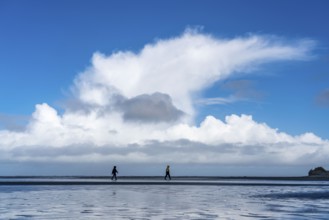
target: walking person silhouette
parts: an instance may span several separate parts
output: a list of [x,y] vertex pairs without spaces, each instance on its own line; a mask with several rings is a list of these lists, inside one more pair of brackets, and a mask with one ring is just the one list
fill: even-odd
[[165,178],[164,178],[166,181],[168,176],[170,181],[171,180],[170,171],[170,167],[171,166],[167,165]]
[[117,180],[117,176],[116,175],[118,172],[116,168],[116,166],[114,166],[112,170],[112,176],[111,180],[115,180],[116,181]]

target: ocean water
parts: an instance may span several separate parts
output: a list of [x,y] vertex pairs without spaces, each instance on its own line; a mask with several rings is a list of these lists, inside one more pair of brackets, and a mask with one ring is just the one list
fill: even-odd
[[146,219],[246,219],[329,219],[329,188],[327,184],[318,184],[314,185],[305,183],[304,185],[279,185],[275,186],[267,185],[196,185],[90,185],[0,185],[0,219]]

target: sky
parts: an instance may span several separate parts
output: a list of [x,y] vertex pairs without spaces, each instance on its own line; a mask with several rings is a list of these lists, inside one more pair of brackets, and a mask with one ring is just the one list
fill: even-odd
[[164,175],[165,166],[170,163],[172,175],[249,176],[304,176],[313,167],[322,166],[329,169],[329,133],[327,127],[329,123],[329,31],[327,27],[329,2],[324,0],[308,1],[284,0],[176,1],[121,1],[85,0],[34,1],[2,0],[0,7],[0,175],[109,175],[113,165],[118,167],[119,175]]

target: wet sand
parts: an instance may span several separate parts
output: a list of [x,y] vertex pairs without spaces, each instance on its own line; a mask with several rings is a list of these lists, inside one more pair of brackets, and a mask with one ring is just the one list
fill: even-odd
[[307,183],[308,184],[302,183],[258,183],[228,182],[195,182],[191,181],[187,182],[179,182],[175,181],[167,182],[130,182],[101,182],[97,181],[97,182],[90,181],[86,182],[79,181],[4,181],[0,183],[0,185],[57,185],[186,185],[193,186],[191,185],[204,186],[329,186],[329,184]]
[[109,176],[95,177],[86,176],[80,177],[29,177],[0,177],[0,185],[181,185],[212,186],[210,185],[219,186],[329,186],[329,178],[325,177],[307,177],[309,176],[301,177],[174,177],[170,180],[165,181],[162,177],[121,177],[116,181],[112,181]]

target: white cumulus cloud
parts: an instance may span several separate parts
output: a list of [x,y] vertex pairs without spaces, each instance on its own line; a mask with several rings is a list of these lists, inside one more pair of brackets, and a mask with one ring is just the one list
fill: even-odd
[[310,161],[324,161],[329,152],[329,142],[310,132],[297,136],[293,136],[270,127],[266,123],[254,121],[251,115],[231,115],[222,120],[210,115],[199,124],[194,124],[195,107],[195,96],[216,82],[243,73],[251,74],[254,69],[267,62],[309,59],[313,45],[313,41],[303,40],[292,43],[286,43],[278,38],[254,35],[231,39],[222,39],[209,35],[193,31],[187,31],[180,36],[157,41],[146,45],[138,52],[121,51],[108,55],[97,52],[92,56],[91,66],[77,76],[72,85],[73,101],[67,104],[64,113],[59,114],[57,110],[46,103],[36,105],[36,109],[24,130],[0,130],[0,159],[11,161],[55,161],[60,162],[77,161],[102,162],[106,161],[156,163],[166,158],[166,162],[241,164],[250,163],[295,164],[304,162],[306,157]]
[[75,90],[76,94],[82,102],[102,106],[111,104],[111,97],[118,93],[128,98],[143,94],[151,94],[157,92],[169,95],[172,99],[175,106],[186,113],[193,116],[194,112],[192,99],[194,94],[210,86],[217,81],[231,76],[239,72],[245,72],[250,68],[257,68],[259,64],[273,61],[288,60],[299,60],[309,58],[308,50],[311,48],[311,41],[301,41],[297,42],[292,45],[286,45],[278,41],[273,41],[269,38],[258,36],[252,36],[243,38],[227,39],[219,39],[212,36],[189,31],[180,36],[175,38],[164,40],[160,40],[152,44],[146,45],[140,52],[136,53],[128,51],[121,51],[114,53],[109,56],[99,53],[95,53],[92,59],[92,65],[89,69],[78,76],[75,81]]

